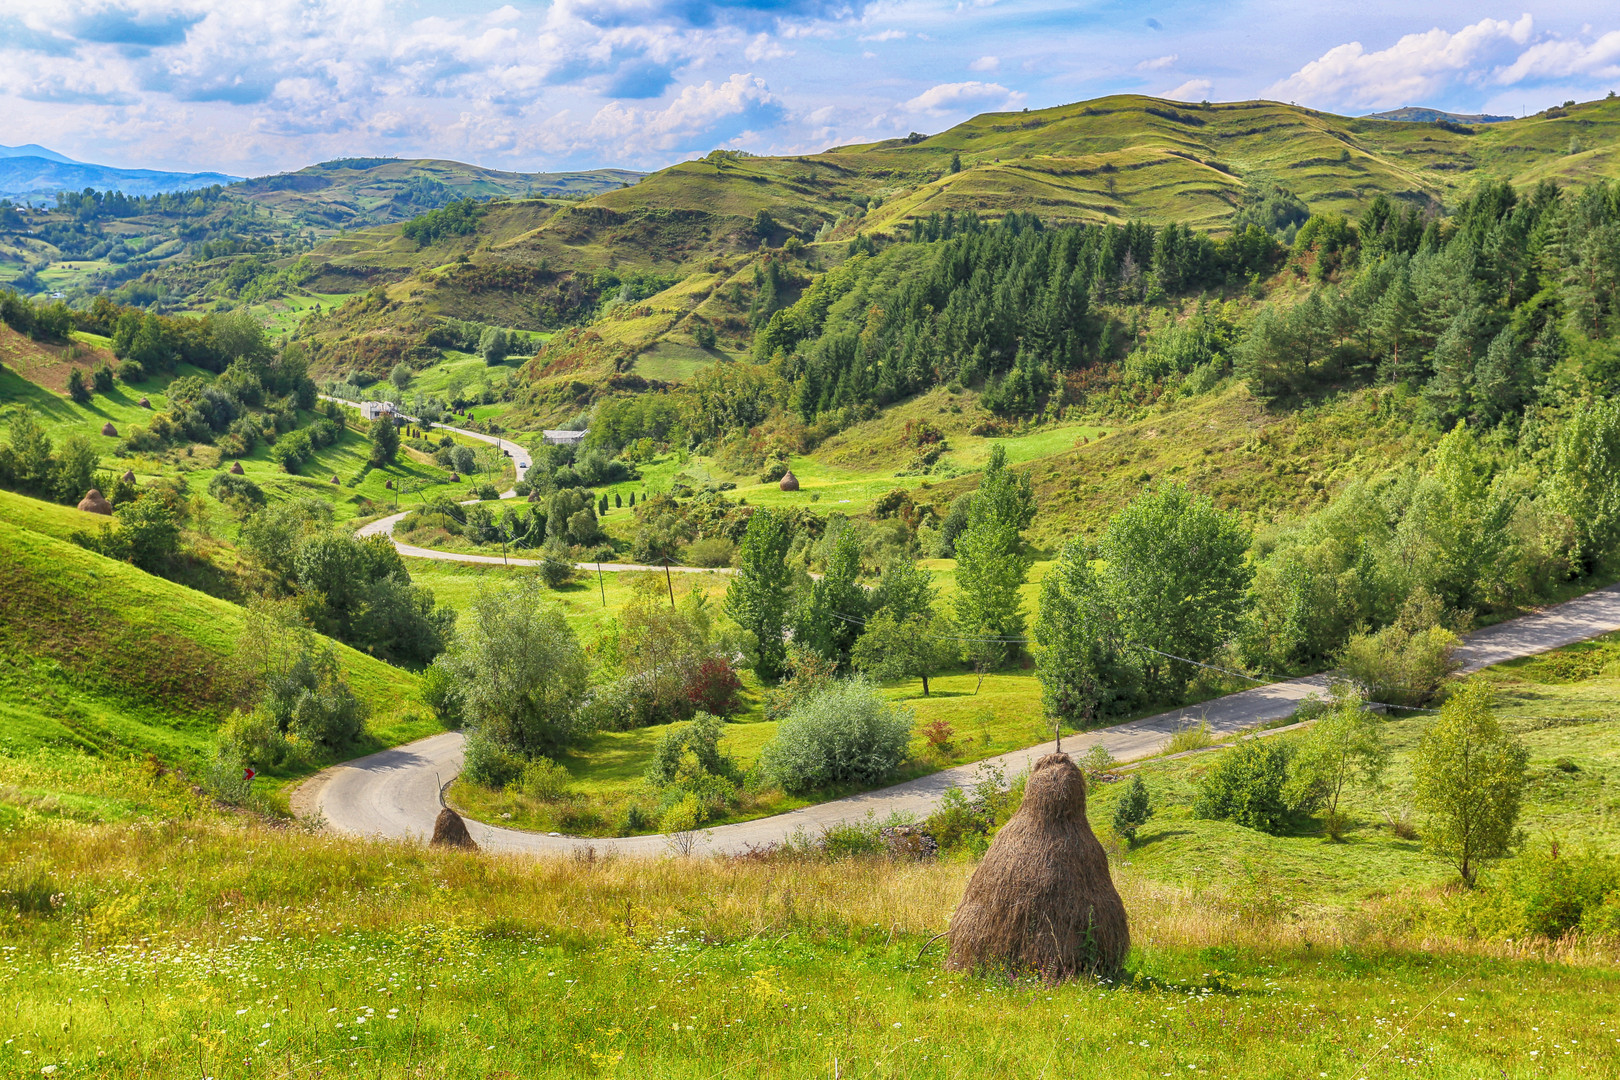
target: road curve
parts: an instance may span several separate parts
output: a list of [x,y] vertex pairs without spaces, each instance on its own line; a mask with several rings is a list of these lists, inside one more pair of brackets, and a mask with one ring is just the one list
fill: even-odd
[[[427,423],[428,427],[441,429],[496,446],[513,459],[516,482],[523,482],[532,463],[530,451],[517,443],[497,437],[441,423]],[[324,400],[332,401],[359,410],[360,403],[323,394],[318,396]],[[515,488],[500,494],[502,500],[516,497]],[[400,418],[418,424],[423,423],[417,418],[400,414]]]
[[[418,840],[430,837],[442,785],[461,769],[464,739],[460,732],[447,732],[324,770],[295,792],[293,802],[298,813],[320,813],[328,829],[347,834]],[[763,819],[716,827],[703,833],[694,848],[697,852],[732,853],[785,838],[802,829],[813,835],[826,826],[902,811],[922,817],[934,809],[947,790],[967,784],[982,765],[998,766],[1011,775],[1055,747],[1046,742],[973,765],[946,770],[908,782]],[[1100,744],[1122,762],[1159,752],[1181,725],[1202,719],[1218,737],[1290,715],[1302,698],[1326,688],[1323,675],[1272,683],[1195,706],[1065,738],[1062,749],[1074,756]],[[1466,672],[1620,630],[1620,584],[1469,634],[1458,654]],[[485,851],[517,853],[558,853],[587,847],[630,854],[647,854],[668,851],[670,838],[660,835],[591,840],[504,829],[469,820],[466,825]]]
[[[542,565],[541,560],[442,551],[409,545],[396,539],[391,542],[402,556],[457,563],[535,567]],[[513,459],[517,482],[523,482],[532,463],[530,452],[518,444],[501,438],[445,424],[434,423],[427,426],[452,432],[499,447]],[[577,570],[600,570],[604,572],[647,572],[666,570],[676,573],[735,573],[731,568],[710,568],[675,566],[659,566],[624,563],[581,563],[574,564]],[[371,522],[357,530],[357,535],[364,537],[379,535],[391,536],[395,527],[409,511],[397,513]],[[359,403],[326,395],[318,395],[324,399],[358,409]],[[499,494],[501,500],[517,498],[515,488]],[[413,417],[401,417],[416,423],[421,423]],[[466,504],[480,500],[462,500]]]

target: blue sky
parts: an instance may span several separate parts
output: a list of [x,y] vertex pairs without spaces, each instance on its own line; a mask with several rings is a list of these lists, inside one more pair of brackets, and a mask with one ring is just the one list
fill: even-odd
[[1139,92],[1191,100],[1269,97],[1353,115],[1408,104],[1513,114],[1620,89],[1620,8],[1585,0],[1504,6],[1376,0],[1334,5],[1257,0],[1224,3],[1001,0],[586,0],[393,3],[377,0],[0,0],[0,144],[40,143],[76,158],[123,166],[265,174],[343,155],[439,156],[523,171],[606,166],[653,168],[718,147],[787,154],[947,127],[981,111],[1055,105],[1115,92]]

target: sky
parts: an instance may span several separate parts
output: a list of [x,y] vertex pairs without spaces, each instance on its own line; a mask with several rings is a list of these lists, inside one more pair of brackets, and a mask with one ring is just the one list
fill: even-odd
[[1407,105],[1515,115],[1620,89],[1620,6],[1584,0],[1506,6],[1365,0],[1353,4],[1238,0],[1222,3],[1029,0],[502,0],[0,0],[0,144],[39,143],[73,158],[116,166],[261,175],[348,156],[438,157],[523,172],[608,167],[654,169],[719,147],[784,155],[946,128],[980,112],[1052,106],[1120,92],[1214,101],[1269,98],[1352,115]]

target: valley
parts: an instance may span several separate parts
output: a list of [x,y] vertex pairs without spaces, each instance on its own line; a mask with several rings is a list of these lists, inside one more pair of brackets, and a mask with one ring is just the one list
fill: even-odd
[[[1614,1075],[1620,1048],[1608,1011],[1620,943],[1620,260],[1620,105],[1605,97],[1520,117],[1349,117],[1271,101],[1187,102],[1123,93],[1051,108],[989,112],[936,132],[774,158],[724,148],[652,171],[506,172],[437,159],[349,158],[181,193],[65,193],[51,206],[0,208],[0,978],[0,1074],[133,1075],[1041,1075],[1052,1063],[1147,1073]],[[1125,966],[942,968],[963,888],[1029,829],[1056,739],[1079,797],[1069,808],[1130,918]],[[446,814],[474,845],[443,843]]]

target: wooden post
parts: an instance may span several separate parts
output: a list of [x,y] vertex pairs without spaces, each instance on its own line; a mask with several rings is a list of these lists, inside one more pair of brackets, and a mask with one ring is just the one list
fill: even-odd
[[605,609],[605,586],[603,582],[603,576],[600,562],[598,562],[599,590],[601,594],[601,599],[602,605]]
[[668,587],[672,610],[675,606],[675,601],[673,596],[672,579],[671,572],[668,563],[666,559],[665,569],[666,567],[666,583]]

